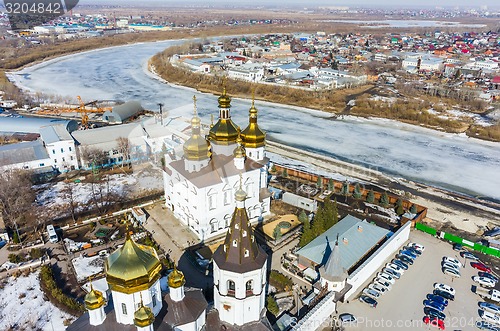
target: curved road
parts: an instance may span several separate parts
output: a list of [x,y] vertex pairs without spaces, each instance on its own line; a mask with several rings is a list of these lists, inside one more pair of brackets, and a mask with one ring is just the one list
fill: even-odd
[[[330,118],[331,114],[300,108],[261,102],[256,102],[259,113],[259,122],[273,140],[292,146],[378,170],[391,175],[445,188],[472,195],[483,196],[500,201],[500,144],[471,139],[464,136],[444,133],[387,120],[369,120],[350,117],[335,120]],[[211,113],[218,117],[217,96],[200,93],[188,88],[172,86],[161,82],[147,71],[147,61],[151,56],[169,46],[183,41],[164,41],[166,42],[145,43],[105,49],[68,56],[25,69],[9,76],[20,85],[32,90],[72,97],[80,94],[84,100],[105,99],[138,100],[148,109],[157,109],[157,103],[162,102],[171,115],[191,116],[192,108],[192,95],[197,94],[199,114],[205,122],[209,122]],[[232,116],[236,123],[242,127],[246,125],[250,102],[246,100],[232,100]]]

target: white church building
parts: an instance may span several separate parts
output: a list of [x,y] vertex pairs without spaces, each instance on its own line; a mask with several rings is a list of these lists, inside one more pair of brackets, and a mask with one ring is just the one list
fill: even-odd
[[190,138],[184,143],[182,155],[166,154],[163,174],[166,205],[173,212],[175,216],[195,233],[201,241],[223,234],[229,225],[232,213],[236,205],[234,192],[238,189],[241,175],[243,188],[247,192],[246,209],[251,222],[255,223],[270,213],[270,195],[267,188],[268,160],[265,155],[265,134],[257,125],[257,111],[253,102],[249,114],[249,123],[242,132],[231,119],[230,108],[231,100],[224,89],[223,94],[218,98],[219,108],[219,120],[211,126],[209,132],[205,135],[201,128],[201,121],[197,114],[195,97],[194,113],[191,123],[192,132]]

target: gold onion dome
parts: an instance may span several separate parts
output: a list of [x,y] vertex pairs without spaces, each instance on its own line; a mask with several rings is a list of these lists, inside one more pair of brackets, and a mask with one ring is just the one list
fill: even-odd
[[94,310],[99,308],[103,306],[105,302],[102,293],[99,291],[95,290],[91,283],[91,291],[85,295],[84,301],[85,303],[85,307],[89,310]]
[[223,93],[218,99],[219,105],[219,118],[217,122],[210,128],[209,135],[209,139],[218,143],[228,145],[236,142],[238,135],[237,127],[231,119],[230,112],[230,105],[231,99],[227,96],[225,87]]
[[200,133],[201,119],[198,117],[196,107],[196,97],[193,97],[194,103],[194,114],[191,120],[192,134],[190,138],[185,142],[183,146],[184,154],[185,158],[189,160],[204,160],[210,158],[211,154],[210,149],[210,144]]
[[107,274],[106,278],[111,290],[129,294],[150,288],[160,277],[162,267],[155,250],[151,247],[137,244],[127,234],[127,239],[122,247],[113,252],[107,259],[106,263],[107,269]]
[[155,317],[152,311],[148,306],[144,306],[141,300],[141,306],[134,314],[134,324],[138,327],[146,327],[152,324],[153,324]]
[[254,148],[263,147],[265,144],[265,139],[266,135],[265,132],[260,129],[257,123],[257,116],[258,112],[254,104],[254,100],[252,100],[252,105],[249,111],[249,123],[247,127],[243,130],[241,134],[245,148]]
[[224,87],[222,95],[218,97],[219,108],[230,108],[231,99],[228,95],[227,97],[226,88]]
[[246,156],[246,152],[243,146],[240,129],[238,127],[238,137],[236,141],[238,146],[235,148],[234,152],[234,156],[237,158],[243,158]]
[[174,266],[174,270],[169,274],[168,279],[168,284],[170,288],[179,288],[185,284],[185,279],[184,274],[175,267],[175,264]]

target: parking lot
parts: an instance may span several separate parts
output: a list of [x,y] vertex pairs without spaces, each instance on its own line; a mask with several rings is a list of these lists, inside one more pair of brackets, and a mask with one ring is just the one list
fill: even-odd
[[[423,323],[423,302],[426,298],[426,294],[431,293],[435,282],[451,285],[456,291],[455,300],[450,302],[444,311],[446,317],[445,322],[446,330],[478,330],[475,325],[476,321],[480,320],[478,313],[478,302],[483,300],[477,295],[471,291],[472,286],[477,284],[471,278],[477,274],[477,270],[470,267],[470,260],[467,260],[465,268],[461,268],[461,278],[453,278],[441,272],[441,261],[444,256],[454,257],[464,264],[464,260],[457,252],[453,250],[451,245],[419,231],[412,231],[410,235],[410,241],[425,245],[425,250],[421,256],[416,259],[414,264],[397,280],[390,291],[379,298],[377,308],[372,308],[358,300],[359,294],[351,298],[350,303],[339,303],[338,308],[339,314],[346,312],[351,313],[359,320],[356,326],[350,325],[345,327],[345,331],[352,330],[427,330],[434,329]],[[370,280],[365,287],[372,281]]]

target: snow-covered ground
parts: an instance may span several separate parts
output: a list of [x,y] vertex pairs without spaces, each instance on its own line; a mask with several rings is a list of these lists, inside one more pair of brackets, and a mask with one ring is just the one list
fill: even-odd
[[43,299],[43,294],[40,288],[38,277],[39,272],[35,272],[26,277],[22,276],[15,278],[11,277],[2,281],[3,288],[0,289],[0,330],[7,330],[12,326],[16,325],[15,330],[19,329],[24,330],[34,330],[61,331],[67,329],[64,325],[64,320],[74,317],[63,312],[49,302]]
[[[77,183],[73,182],[69,183],[61,182],[54,184],[50,183],[37,186],[38,193],[37,198],[37,203],[53,210],[69,205],[70,201],[68,195],[64,193],[68,185],[73,186],[73,196],[74,202],[77,206],[77,211],[83,210],[89,206],[92,198],[92,184],[83,182]],[[128,175],[124,174],[116,174],[109,176],[109,187],[111,192],[119,196],[126,194],[134,195],[143,190],[162,190],[163,186],[161,172],[156,170],[146,172],[142,171]],[[108,189],[106,180],[102,185],[104,193]]]
[[[378,170],[391,175],[443,187],[461,192],[500,199],[500,172],[500,144],[482,141],[460,135],[439,132],[389,120],[356,118],[347,116],[340,120],[329,119],[330,114],[304,108],[259,102],[255,103],[259,111],[259,123],[268,133],[268,138],[288,145]],[[218,115],[217,96],[196,92],[191,89],[180,88],[158,81],[145,72],[148,58],[175,42],[168,41],[124,46],[69,56],[49,64],[25,69],[9,76],[21,86],[37,91],[74,97],[78,93],[84,100],[105,99],[138,100],[147,108],[155,110],[159,102],[164,103],[171,116],[190,116],[193,108],[177,106],[192,104],[192,95],[196,94],[199,113],[205,123],[210,123],[210,115]],[[232,103],[231,116],[237,124],[244,128],[248,120],[249,101],[236,99]]]
[[84,257],[81,255],[71,260],[75,270],[78,282],[84,281],[90,277],[104,271],[104,258],[98,255],[91,257]]

